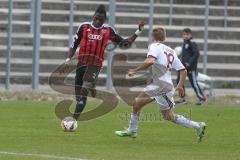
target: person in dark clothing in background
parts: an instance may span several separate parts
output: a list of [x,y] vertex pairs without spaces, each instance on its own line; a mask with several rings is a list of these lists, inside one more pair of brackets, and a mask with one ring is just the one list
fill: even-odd
[[[195,104],[198,105],[199,105],[203,104],[206,100],[206,98],[202,90],[199,86],[197,79],[197,67],[198,59],[200,54],[199,53],[198,47],[192,36],[192,32],[190,28],[185,28],[182,33],[182,37],[184,41],[182,46],[182,50],[181,59],[183,64],[186,68],[188,72],[188,78],[198,98],[198,99]],[[179,104],[185,104],[186,102],[185,97],[185,93],[181,98],[174,103]],[[178,84],[179,78],[179,74],[178,72],[177,82]]]

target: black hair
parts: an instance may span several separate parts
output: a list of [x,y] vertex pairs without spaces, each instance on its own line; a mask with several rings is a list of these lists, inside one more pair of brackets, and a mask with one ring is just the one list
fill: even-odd
[[192,34],[192,32],[190,28],[185,28],[184,27],[183,32],[187,33]]
[[95,12],[96,15],[96,13],[103,14],[104,14],[105,18],[107,17],[105,6],[102,4],[100,4],[97,8]]

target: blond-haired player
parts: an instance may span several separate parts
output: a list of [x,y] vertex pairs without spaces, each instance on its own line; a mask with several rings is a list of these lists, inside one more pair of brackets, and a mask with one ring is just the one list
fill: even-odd
[[[133,76],[139,71],[146,69],[151,66],[152,68],[152,83],[146,86],[142,92],[136,97],[133,103],[133,110],[131,115],[128,129],[121,131],[116,131],[115,134],[122,137],[130,136],[131,137],[136,138],[139,118],[140,112],[143,107],[149,103],[155,100],[159,106],[163,115],[164,119],[180,125],[186,127],[195,129],[197,134],[197,138],[201,141],[204,135],[204,132],[206,128],[206,124],[203,122],[197,122],[190,120],[183,116],[178,114],[174,114],[172,110],[175,106],[173,98],[174,92],[176,89],[180,95],[184,94],[183,86],[187,73],[185,68],[174,52],[174,50],[167,46],[163,44],[165,40],[166,36],[166,32],[163,28],[159,27],[152,31],[152,37],[153,43],[149,47],[147,57],[143,64],[134,69],[130,69],[128,73],[129,76]],[[180,79],[175,89],[172,82],[171,73],[172,68],[180,72]]]

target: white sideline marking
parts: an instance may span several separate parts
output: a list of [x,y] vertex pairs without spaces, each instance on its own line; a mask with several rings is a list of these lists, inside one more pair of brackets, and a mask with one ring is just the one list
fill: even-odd
[[5,155],[10,155],[25,156],[33,157],[48,158],[54,159],[65,160],[88,160],[86,159],[77,158],[69,157],[62,157],[53,155],[43,154],[36,154],[22,153],[10,152],[0,151],[0,154]]

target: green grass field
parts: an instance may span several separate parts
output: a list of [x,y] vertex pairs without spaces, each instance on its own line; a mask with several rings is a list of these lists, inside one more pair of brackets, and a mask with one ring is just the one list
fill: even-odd
[[[0,160],[34,160],[57,159],[76,160],[80,159],[99,160],[150,160],[148,159],[158,160],[240,160],[240,107],[234,106],[222,106],[206,105],[202,107],[198,107],[189,105],[182,107],[177,107],[175,111],[189,116],[190,110],[192,119],[202,121],[206,121],[208,125],[206,136],[202,143],[198,143],[194,131],[162,120],[148,121],[141,121],[137,139],[125,138],[121,138],[114,135],[114,131],[121,129],[125,126],[127,126],[127,122],[124,118],[125,113],[130,113],[130,108],[122,103],[112,112],[93,120],[85,122],[80,122],[77,131],[72,133],[64,133],[60,127],[60,120],[54,115],[54,107],[57,102],[11,101],[13,102],[0,102]],[[159,112],[154,103],[144,109],[145,114],[155,113]],[[87,107],[94,105],[92,101]]]

